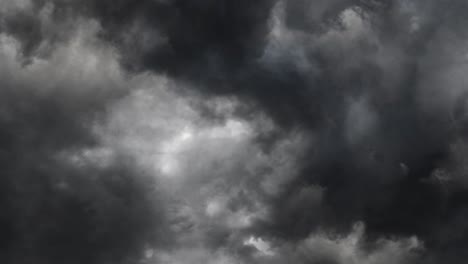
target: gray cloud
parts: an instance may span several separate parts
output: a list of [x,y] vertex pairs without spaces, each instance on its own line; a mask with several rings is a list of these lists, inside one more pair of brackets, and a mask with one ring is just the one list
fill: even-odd
[[113,55],[106,49],[92,43],[96,39],[88,24],[83,24],[75,39],[57,48],[47,60],[35,59],[25,68],[19,59],[20,45],[16,40],[5,34],[0,35],[1,102],[0,119],[1,128],[0,155],[2,170],[0,227],[1,239],[0,257],[4,263],[99,263],[111,261],[117,263],[127,263],[139,260],[145,247],[170,242],[170,233],[163,228],[166,221],[156,182],[136,167],[132,160],[120,155],[103,167],[98,161],[81,162],[78,153],[89,153],[88,149],[96,148],[98,143],[92,131],[93,123],[104,117],[106,104],[117,98],[125,88],[125,82]]
[[[164,263],[284,263],[415,263],[419,261],[463,263],[466,240],[466,151],[465,84],[467,4],[463,1],[298,0],[224,1],[173,0],[161,1],[63,1],[59,0],[19,1],[0,2],[0,93],[0,155],[5,173],[0,201],[5,208],[0,217],[5,235],[0,250],[8,262],[134,262],[145,253],[147,262]],[[357,221],[366,224],[365,235],[351,228]],[[337,232],[337,238],[322,234],[323,230]],[[425,245],[413,256],[415,245]],[[28,222],[37,218],[37,225]]]

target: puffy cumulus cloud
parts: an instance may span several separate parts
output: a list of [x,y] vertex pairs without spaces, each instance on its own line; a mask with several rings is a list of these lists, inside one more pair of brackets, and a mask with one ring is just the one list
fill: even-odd
[[[442,1],[402,0],[270,0],[248,1],[193,0],[93,1],[58,0],[18,1],[0,1],[0,158],[4,175],[1,179],[0,253],[6,263],[195,263],[419,263],[464,263],[468,243],[466,169],[466,101],[465,72],[468,4],[463,0]],[[366,233],[360,228],[349,231],[359,220],[366,225]],[[334,229],[335,235],[322,232]]]

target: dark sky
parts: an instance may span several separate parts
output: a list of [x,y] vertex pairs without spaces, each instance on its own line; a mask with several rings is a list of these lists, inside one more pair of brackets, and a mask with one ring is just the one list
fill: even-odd
[[468,34],[468,1],[459,0],[0,0],[0,263],[11,264],[422,264],[463,264],[468,257]]

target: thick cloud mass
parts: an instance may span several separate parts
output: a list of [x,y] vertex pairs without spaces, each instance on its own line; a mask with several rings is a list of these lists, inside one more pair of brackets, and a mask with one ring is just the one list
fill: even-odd
[[237,0],[96,0],[0,0],[0,227],[0,260],[5,263],[331,263],[343,264],[430,263],[464,263],[468,242],[467,113],[467,2],[463,0]]

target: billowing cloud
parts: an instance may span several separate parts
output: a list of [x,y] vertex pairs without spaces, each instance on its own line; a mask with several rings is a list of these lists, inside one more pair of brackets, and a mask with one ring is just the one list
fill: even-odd
[[104,151],[92,151],[100,147],[91,129],[105,114],[107,103],[115,99],[126,87],[123,74],[111,50],[99,44],[95,36],[96,23],[83,23],[74,34],[74,38],[53,51],[47,59],[36,58],[26,67],[22,65],[19,40],[7,34],[0,34],[1,103],[0,118],[1,129],[0,158],[2,164],[0,230],[1,257],[3,263],[100,263],[110,261],[125,263],[141,256],[144,248],[163,243],[165,236],[170,243],[170,233],[163,228],[166,224],[163,207],[157,192],[158,185],[151,177],[140,171],[132,161],[123,157],[117,157],[113,160],[106,160]]
[[446,1],[372,0],[204,0],[80,1],[74,0],[0,1],[0,161],[2,172],[0,192],[0,259],[6,263],[329,263],[345,264],[432,263],[465,263],[468,231],[466,107],[467,18],[468,4],[461,0]]

